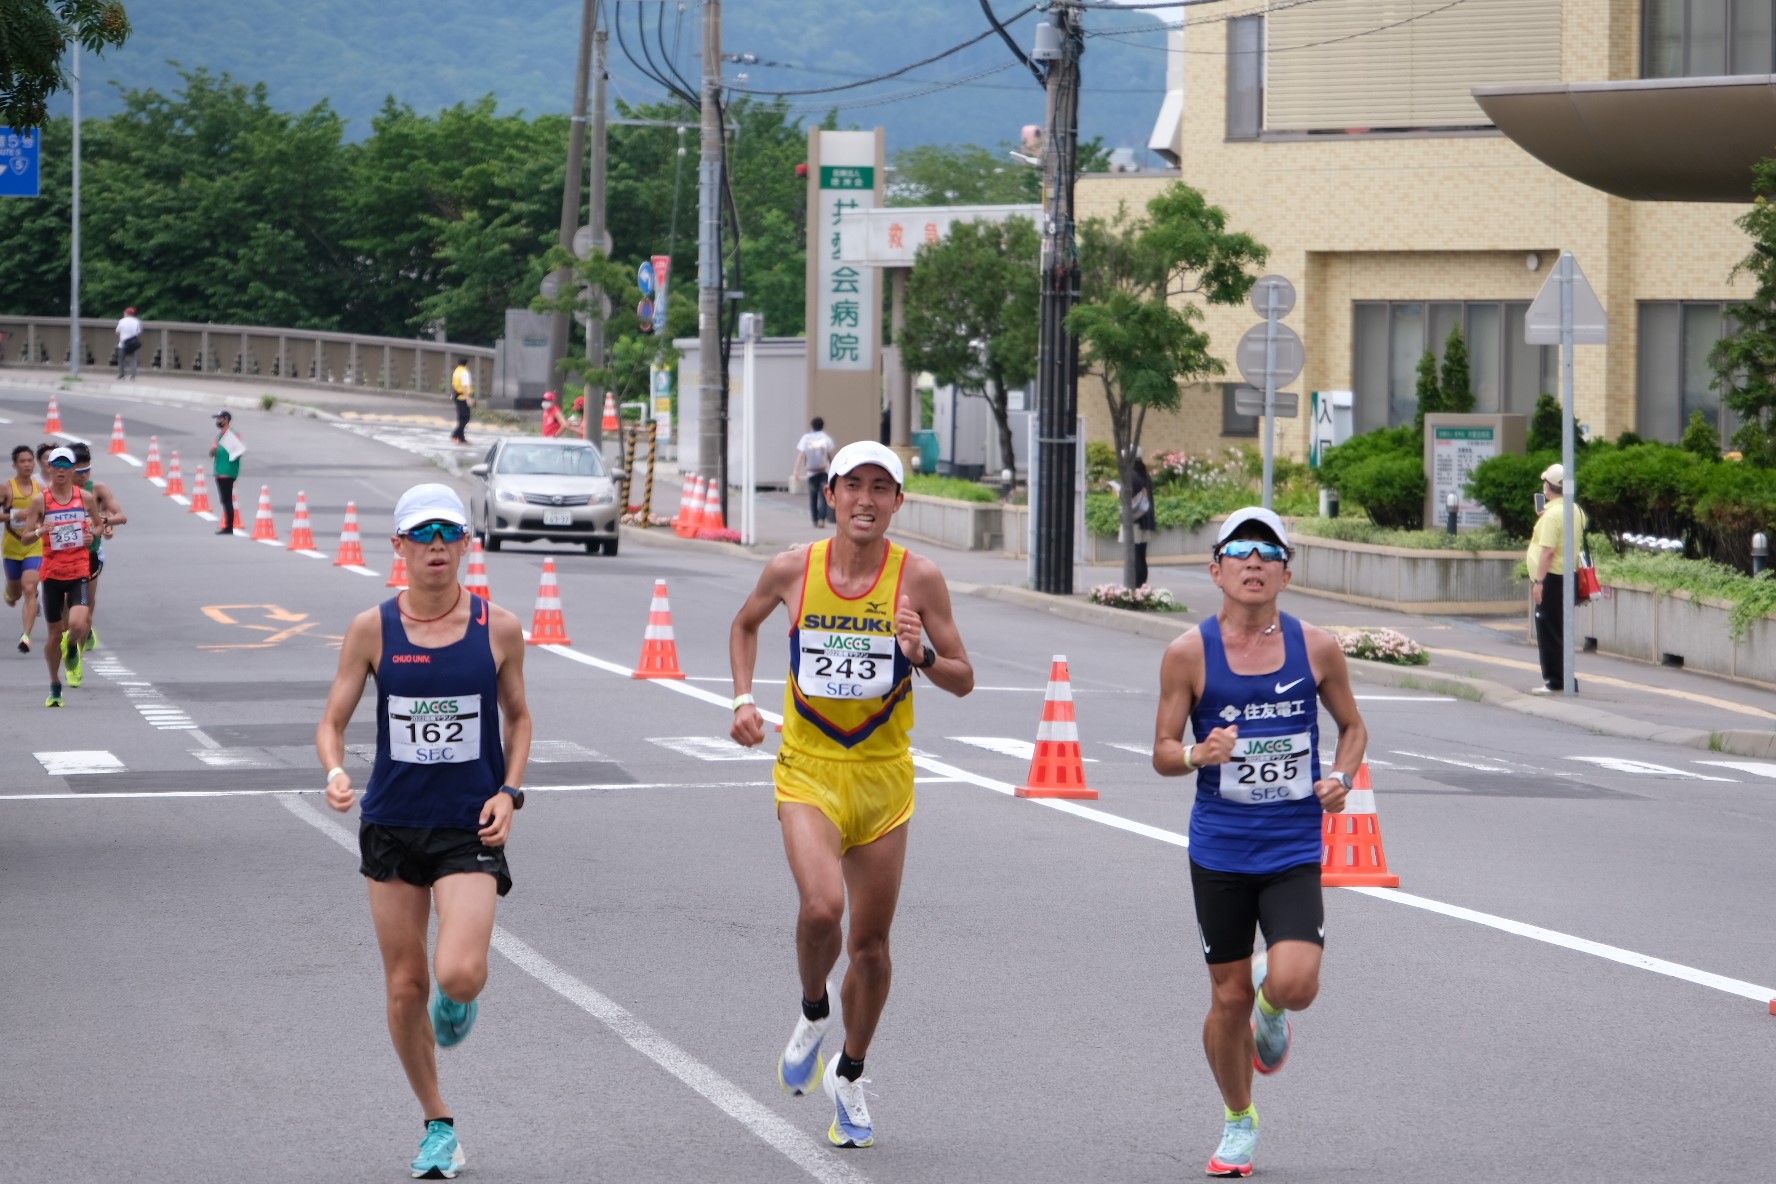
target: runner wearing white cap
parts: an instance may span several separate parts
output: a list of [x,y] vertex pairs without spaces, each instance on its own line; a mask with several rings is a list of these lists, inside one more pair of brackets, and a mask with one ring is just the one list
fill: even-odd
[[[360,818],[361,873],[368,878],[371,912],[384,962],[389,1031],[425,1121],[425,1133],[411,1168],[413,1178],[454,1178],[464,1161],[453,1118],[439,1091],[435,1047],[453,1047],[470,1033],[485,982],[497,900],[512,887],[505,851],[514,811],[524,805],[523,781],[532,730],[523,681],[524,639],[516,616],[463,589],[456,576],[468,544],[466,511],[455,491],[441,484],[423,484],[408,490],[396,504],[394,547],[409,567],[409,588],[352,620],[317,735],[317,752],[327,773],[326,801],[335,811],[349,812],[357,797],[345,767],[345,731],[371,674],[377,681],[377,747]],[[434,995],[427,948],[428,922],[435,903],[438,919]]]
[[45,461],[50,478],[50,486],[35,495],[26,511],[22,540],[28,544],[41,539],[44,544],[41,590],[42,607],[49,635],[45,651],[50,677],[50,692],[45,707],[63,707],[62,667],[65,660],[69,686],[80,687],[83,677],[82,648],[87,635],[89,619],[88,581],[91,571],[90,541],[106,528],[106,518],[96,502],[87,499],[74,481],[75,453],[67,446],[50,450]]
[[[1190,863],[1199,934],[1210,973],[1213,1000],[1203,1029],[1206,1055],[1224,1102],[1224,1134],[1206,1169],[1209,1176],[1250,1176],[1259,1123],[1252,1095],[1253,1072],[1275,1073],[1287,1059],[1292,1032],[1286,1012],[1306,1009],[1316,998],[1325,936],[1320,876],[1323,813],[1340,813],[1368,742],[1342,651],[1330,635],[1280,611],[1278,597],[1290,583],[1288,534],[1283,521],[1267,508],[1251,507],[1230,514],[1219,532],[1209,574],[1224,593],[1219,612],[1168,645],[1162,661],[1153,765],[1163,775],[1197,774],[1197,788],[1190,823]],[[1333,771],[1321,771],[1318,719],[1322,704],[1339,727]],[[1267,956],[1254,964],[1254,930],[1264,933]],[[1182,736],[1188,724],[1197,742],[1187,745]]]
[[[778,1066],[778,1083],[793,1095],[807,1094],[819,1083],[835,1107],[828,1140],[840,1148],[872,1146],[873,1128],[860,1081],[863,1063],[891,987],[889,933],[898,901],[914,798],[910,737],[914,672],[957,697],[973,690],[974,673],[954,620],[946,583],[935,563],[888,541],[885,531],[903,499],[900,457],[877,442],[847,444],[832,457],[824,496],[835,517],[836,536],[774,557],[732,623],[729,649],[735,694],[732,739],[749,748],[765,740],[764,721],[751,695],[761,627],[781,605],[789,609],[791,665],[785,695],[782,745],[774,770],[778,818],[800,902],[795,939],[801,991],[800,1014]],[[821,1043],[832,1016],[826,981],[844,945],[850,959],[841,991],[845,1033],[841,1053],[822,1069]],[[849,935],[841,929],[849,903]]]

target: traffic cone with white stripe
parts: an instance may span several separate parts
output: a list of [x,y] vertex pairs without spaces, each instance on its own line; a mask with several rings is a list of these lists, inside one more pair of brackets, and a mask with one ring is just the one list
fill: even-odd
[[657,578],[650,607],[648,622],[644,632],[643,651],[637,667],[632,673],[632,677],[638,679],[684,680],[686,676],[679,665],[668,597],[667,582]]
[[123,417],[119,414],[115,416],[109,448],[109,453],[113,455],[126,454],[128,449],[125,437]]
[[403,589],[409,587],[409,575],[404,558],[398,550],[395,551],[391,572],[385,587]]
[[149,449],[144,472],[145,478],[149,479],[164,478],[159,446],[157,436],[151,436]]
[[305,493],[299,490],[290,540],[287,546],[288,550],[315,550],[315,543]]
[[616,431],[620,426],[614,399],[614,392],[607,391],[602,411],[601,430],[607,432]]
[[533,617],[533,622],[528,640],[529,644],[553,644],[568,645],[572,644],[566,633],[554,562],[552,558],[545,560]]
[[1031,766],[1025,784],[1015,790],[1016,796],[1028,798],[1060,798],[1094,800],[1099,797],[1097,791],[1087,788],[1072,696],[1068,664],[1065,656],[1057,655],[1053,658],[1044,706]]
[[698,532],[709,531],[725,531],[726,527],[722,509],[721,491],[716,481],[710,480],[702,517]]
[[58,404],[55,395],[51,394],[49,398],[44,431],[48,433],[59,433],[64,429],[59,416]]
[[365,562],[361,544],[361,540],[355,502],[348,502],[339,546],[334,563],[335,566],[363,566]]
[[252,537],[256,541],[279,542],[276,530],[269,486],[262,485]]
[[204,513],[213,512],[207,488],[204,468],[200,466],[195,473],[193,492],[189,509],[194,513]]
[[1323,887],[1399,887],[1399,877],[1389,871],[1375,803],[1375,798],[1368,765],[1364,761],[1353,780],[1342,814],[1324,814],[1323,831],[1324,841],[1321,880]]
[[464,586],[468,592],[491,602],[490,592],[487,580],[483,547],[479,537],[472,540],[469,556],[467,574]]
[[701,478],[694,474],[685,478],[679,511],[674,520],[674,533],[680,537],[690,538],[694,536],[700,524],[703,506]]
[[168,496],[184,496],[185,490],[180,465],[179,453],[175,450],[170,455],[170,460],[164,492]]

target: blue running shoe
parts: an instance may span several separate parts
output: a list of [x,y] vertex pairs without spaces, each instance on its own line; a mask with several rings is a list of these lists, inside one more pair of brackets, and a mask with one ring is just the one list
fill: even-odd
[[[1286,1010],[1274,1015],[1269,1014],[1255,1002],[1252,1026],[1255,1043],[1254,1068],[1259,1074],[1270,1075],[1279,1071],[1288,1060],[1292,1039],[1292,1024],[1288,1021]],[[1260,991],[1267,976],[1267,960],[1255,959],[1253,965],[1254,987]]]
[[1226,1121],[1222,1141],[1206,1166],[1206,1176],[1222,1178],[1248,1178],[1253,1173],[1253,1156],[1257,1140],[1258,1123],[1255,1108],[1244,1117]]
[[439,1047],[449,1048],[459,1044],[472,1030],[478,1011],[478,1000],[463,1004],[450,999],[438,990],[429,1011],[436,1041]]
[[434,1120],[428,1123],[426,1133],[420,1145],[419,1152],[411,1164],[411,1176],[415,1179],[454,1179],[466,1161],[453,1127],[446,1122]]
[[851,1081],[837,1076],[838,1058],[827,1064],[822,1079],[823,1090],[835,1106],[835,1118],[828,1132],[829,1143],[842,1148],[866,1148],[873,1145],[873,1129],[865,1100],[862,1081]]
[[820,1049],[824,1034],[830,1022],[831,1017],[816,1021],[811,1021],[801,1015],[779,1063],[779,1078],[781,1089],[794,1096],[802,1096],[810,1093],[820,1079],[824,1066]]

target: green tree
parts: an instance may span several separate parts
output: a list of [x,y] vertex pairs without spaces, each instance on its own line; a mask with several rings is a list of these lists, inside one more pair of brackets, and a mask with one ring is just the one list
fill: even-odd
[[1468,351],[1459,325],[1453,326],[1446,342],[1440,376],[1440,411],[1465,414],[1473,412],[1475,401],[1472,386]]
[[61,64],[71,41],[94,53],[123,45],[132,31],[126,9],[118,0],[5,0],[0,6],[0,125],[19,129],[40,127],[46,120],[48,98],[68,85]]
[[1417,366],[1415,395],[1416,405],[1414,428],[1421,438],[1424,430],[1424,418],[1427,414],[1441,412],[1443,408],[1441,391],[1438,381],[1436,357],[1432,351],[1426,350],[1422,355]]
[[1750,236],[1752,249],[1734,268],[1730,278],[1747,275],[1757,284],[1750,299],[1733,310],[1734,331],[1717,342],[1709,358],[1716,389],[1722,392],[1723,402],[1740,416],[1741,424],[1732,441],[1747,461],[1765,467],[1776,467],[1776,208],[1765,195],[1776,193],[1776,159],[1766,159],[1754,167],[1752,190],[1756,195],[1751,209],[1737,220],[1737,225]]
[[1709,417],[1702,411],[1696,410],[1692,414],[1680,440],[1680,448],[1708,461],[1720,460],[1721,455],[1721,444],[1719,431]]
[[1001,453],[1008,460],[1015,456],[1009,416],[1009,391],[1025,387],[1034,379],[1038,345],[1040,237],[1032,221],[1015,217],[1002,224],[985,221],[955,224],[946,240],[920,247],[907,286],[907,307],[902,335],[903,364],[914,371],[930,371],[939,382],[988,401],[998,429]]
[[[698,316],[696,289],[690,285],[669,286],[667,328],[660,338],[638,324],[633,311],[641,298],[634,267],[613,261],[596,249],[588,259],[576,259],[555,245],[536,262],[539,275],[565,269],[572,278],[555,298],[538,297],[529,305],[536,311],[574,314],[583,319],[599,318],[601,313],[593,292],[601,290],[610,295],[612,315],[606,322],[607,357],[591,360],[585,355],[585,336],[577,331],[559,367],[563,375],[579,376],[580,382],[565,379],[558,384],[564,406],[571,407],[576,397],[599,385],[613,392],[619,402],[645,400],[650,392],[650,367],[654,362],[676,363],[680,355],[671,342],[676,337],[696,336]],[[587,414],[597,414],[600,408],[588,406]]]
[[[1007,143],[994,150],[972,144],[926,144],[894,152],[884,198],[890,206],[936,206],[993,204],[1035,204],[1042,200],[1042,170],[1018,158],[1029,155]],[[1080,173],[1107,169],[1109,153],[1099,136],[1079,145],[1078,160]]]
[[[1090,219],[1080,226],[1081,301],[1068,316],[1067,327],[1081,342],[1081,370],[1101,380],[1121,477],[1120,509],[1124,535],[1133,538],[1132,482],[1147,412],[1176,412],[1182,404],[1181,387],[1224,373],[1225,365],[1212,354],[1199,303],[1236,304],[1247,297],[1269,252],[1248,234],[1228,232],[1226,213],[1188,185],[1177,182],[1148,202],[1145,218],[1132,218],[1124,206],[1111,219]],[[1135,584],[1133,547],[1125,557],[1124,584]]]

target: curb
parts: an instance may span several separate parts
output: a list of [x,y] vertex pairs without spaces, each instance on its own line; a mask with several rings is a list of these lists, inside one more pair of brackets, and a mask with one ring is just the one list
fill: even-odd
[[[180,404],[224,407],[234,411],[259,410],[271,415],[276,410],[266,411],[257,397],[213,392],[202,392],[186,388],[151,385],[144,387],[133,382],[74,380],[65,376],[45,377],[37,375],[22,375],[9,371],[0,371],[0,384],[40,389],[51,392],[93,394],[144,402],[171,402]],[[275,395],[279,404],[299,409],[317,418],[336,420],[341,418],[337,413],[272,392],[265,392]]]
[[1067,619],[1168,642],[1193,627],[1187,612],[1164,614],[1146,614],[1094,604],[1077,597],[1058,597],[1015,586],[958,583],[950,586],[952,592],[975,595],[987,599],[1016,604],[1052,614]]
[[779,552],[775,550],[751,549],[738,543],[726,543],[684,538],[677,535],[668,526],[644,528],[621,522],[619,526],[619,538],[662,545],[670,548],[708,554],[723,554],[764,563]]

